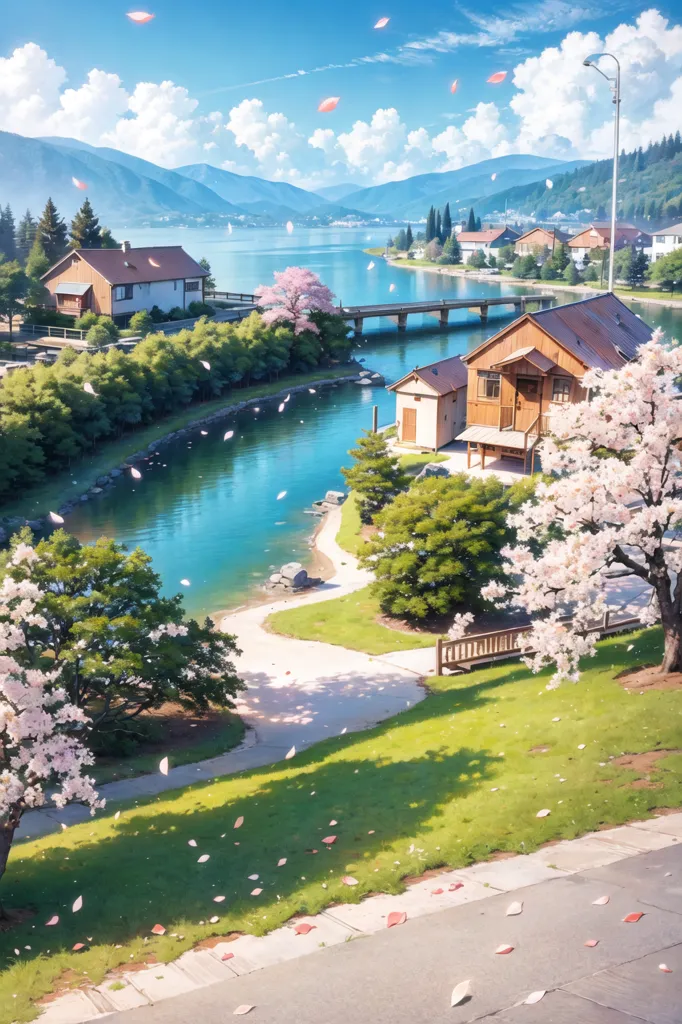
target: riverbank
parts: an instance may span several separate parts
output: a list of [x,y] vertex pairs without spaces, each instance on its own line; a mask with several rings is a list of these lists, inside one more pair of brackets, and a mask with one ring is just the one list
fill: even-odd
[[232,415],[250,405],[274,401],[289,393],[295,393],[313,385],[323,387],[356,380],[362,367],[355,362],[333,369],[321,369],[308,374],[291,374],[271,383],[262,382],[210,401],[189,406],[173,416],[163,418],[119,439],[103,444],[97,452],[72,463],[70,467],[56,474],[15,499],[0,506],[0,528],[8,532],[28,521],[38,530],[44,526],[43,518],[51,509],[65,516],[75,503],[88,500],[93,488],[106,486],[127,467],[144,459],[158,447],[204,424]]

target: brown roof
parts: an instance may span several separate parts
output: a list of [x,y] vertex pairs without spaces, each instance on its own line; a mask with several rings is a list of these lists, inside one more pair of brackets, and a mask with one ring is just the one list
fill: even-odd
[[545,374],[551,369],[556,368],[556,364],[533,346],[528,346],[516,350],[509,355],[490,365],[494,368],[508,365],[521,359],[525,359]]
[[523,234],[516,239],[516,244],[517,244],[537,232],[541,232],[551,237],[553,236],[556,241],[563,242],[567,241],[570,237],[568,233],[556,228],[550,229],[540,226],[536,226]]
[[[153,247],[130,248],[126,251],[120,248],[114,249],[79,249],[74,252],[88,264],[111,285],[119,285],[135,283],[149,283],[179,279],[203,277],[209,276],[207,272],[179,246],[157,246]],[[44,277],[53,272],[63,261],[59,261]],[[71,259],[74,253],[70,252],[62,259]],[[150,260],[159,265],[153,265]]]
[[[580,243],[576,241],[583,236],[588,235],[595,230],[607,245],[610,241],[611,229],[610,223],[602,222],[595,222],[571,238],[568,244],[574,247],[585,247]],[[630,242],[640,240],[650,240],[650,235],[644,232],[632,225],[626,224],[616,224],[616,242]]]
[[496,229],[488,229],[475,232],[460,232],[455,236],[458,241],[474,242],[479,241],[483,243],[493,241],[500,237],[508,229],[504,227]]
[[398,381],[388,387],[388,390],[394,391],[403,383],[416,375],[421,381],[431,387],[440,395],[444,395],[468,385],[468,372],[460,356],[457,355],[413,370]]
[[621,367],[628,361],[636,357],[639,346],[648,341],[653,333],[652,328],[611,292],[578,301],[528,314],[526,314],[463,357],[465,362],[508,331],[523,319],[532,321],[589,368],[616,369]]

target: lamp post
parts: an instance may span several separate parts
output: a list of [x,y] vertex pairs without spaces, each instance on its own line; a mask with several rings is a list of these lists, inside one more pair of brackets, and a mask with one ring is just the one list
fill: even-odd
[[[613,291],[615,240],[617,213],[617,192],[618,170],[620,98],[620,80],[621,72],[619,60],[611,53],[590,54],[583,62],[585,66],[592,67],[606,79],[610,86],[613,96],[613,102],[615,106],[614,121],[614,135],[612,199],[610,245],[610,257],[608,283],[609,293]],[[598,67],[597,62],[603,57],[609,57],[614,61],[616,66],[615,77],[608,76]]]

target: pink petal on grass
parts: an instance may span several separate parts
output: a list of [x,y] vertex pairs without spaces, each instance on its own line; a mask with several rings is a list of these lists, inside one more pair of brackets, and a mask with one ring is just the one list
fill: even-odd
[[507,76],[507,72],[498,72],[491,75],[487,80],[487,84],[500,84],[505,80]]
[[451,994],[451,1007],[459,1005],[466,999],[471,996],[471,980],[466,980],[456,985]]
[[47,921],[45,926],[54,926],[58,924],[59,922],[59,915],[55,915],[52,917]]
[[277,864],[278,867],[284,866],[287,862],[287,858],[280,858]]
[[74,913],[79,912],[83,905],[83,900],[82,895],[79,895],[74,902],[72,906],[72,912]]
[[244,822],[244,818],[243,816],[239,816],[236,820],[234,824],[233,828],[236,829],[240,828],[242,826]]
[[321,101],[318,107],[318,112],[324,112],[322,113],[332,112],[337,106],[340,100],[340,97],[329,97]]
[[407,920],[407,913],[394,911],[388,914],[387,919],[387,928],[389,928],[401,925]]
[[584,944],[585,947],[592,948],[596,947],[599,943],[599,940],[593,939],[588,939]]
[[255,881],[258,880],[259,876],[258,874],[253,874],[248,876],[249,880]]
[[354,886],[358,884],[358,880],[352,876],[346,875],[341,878],[343,884],[350,886]]
[[80,942],[78,942],[72,947],[72,951],[79,951],[85,948],[85,944]]
[[192,839],[188,841],[188,845],[191,847],[195,847],[198,845],[197,844],[196,840]]
[[139,470],[134,467],[131,467],[130,472],[133,479],[138,480],[142,478],[142,474]]
[[151,930],[152,934],[160,936],[166,934],[166,927],[158,923],[153,926]]
[[242,1004],[233,1011],[233,1015],[244,1015],[249,1013],[255,1006],[247,1004]]
[[513,946],[507,944],[499,945],[495,951],[496,955],[503,955],[510,954],[514,950]]
[[460,882],[455,882],[457,883],[451,883],[448,888],[448,891],[452,892],[457,890],[463,887],[464,883]]
[[329,846],[334,844],[336,842],[337,836],[331,835],[322,839],[323,843]]
[[593,901],[592,900],[592,905],[599,906],[604,906],[608,904],[611,898],[607,895],[599,898]]
[[540,990],[533,992],[524,1000],[524,1004],[528,1005],[532,1005],[541,1001],[545,994],[546,994],[546,990]]
[[623,920],[624,923],[637,923],[645,914],[641,912],[632,912],[624,917]]
[[219,919],[219,918],[216,914],[209,919],[209,923],[213,924],[218,923]]
[[296,935],[307,935],[308,933],[316,928],[316,926],[305,922],[303,922],[296,925],[294,929]]
[[169,766],[169,762],[168,757],[163,757],[159,764],[159,772],[164,775],[168,776]]
[[521,914],[523,910],[523,902],[514,902],[509,905],[506,911],[506,916],[516,916]]
[[550,810],[545,808],[546,809],[541,809],[536,815],[537,818],[543,818],[549,816],[551,812]]
[[224,895],[220,895],[213,898],[213,901],[217,903],[221,903],[225,901],[226,897]]
[[127,17],[133,22],[137,24],[143,24],[147,23],[153,19],[155,15],[148,12],[141,11],[127,12]]
[[255,888],[255,889],[251,891],[250,895],[253,896],[258,896],[263,892],[262,888]]

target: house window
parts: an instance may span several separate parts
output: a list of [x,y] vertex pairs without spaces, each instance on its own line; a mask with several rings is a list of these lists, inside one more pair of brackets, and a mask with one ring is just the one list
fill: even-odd
[[185,284],[185,291],[189,292],[194,291],[199,291],[199,281],[186,281]]
[[414,401],[416,402],[420,402],[421,400],[421,396],[414,395]]
[[559,378],[554,378],[552,382],[552,401],[556,403],[568,403],[570,400],[570,389],[571,385],[570,380]]
[[658,243],[665,243],[665,236],[663,235],[657,235],[654,240]]
[[116,301],[133,300],[133,285],[117,286],[114,291],[114,297]]
[[500,392],[500,374],[492,371],[478,371],[478,381],[477,394],[479,398],[488,399],[495,399],[499,398]]

